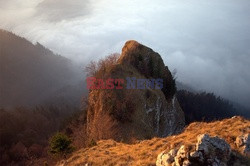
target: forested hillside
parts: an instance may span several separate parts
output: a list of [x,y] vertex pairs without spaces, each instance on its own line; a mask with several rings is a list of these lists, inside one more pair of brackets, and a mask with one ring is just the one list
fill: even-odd
[[197,121],[209,121],[222,119],[230,117],[237,115],[242,115],[239,111],[234,108],[233,104],[226,100],[220,97],[218,97],[214,94],[212,93],[202,92],[198,93],[192,92],[185,90],[181,90],[177,92],[177,98],[180,103],[181,107],[184,111],[185,115],[186,124]]

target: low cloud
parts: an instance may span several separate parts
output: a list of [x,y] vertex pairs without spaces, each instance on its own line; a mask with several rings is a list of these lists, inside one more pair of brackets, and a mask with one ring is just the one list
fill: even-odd
[[90,4],[89,0],[83,0],[85,1],[80,0],[76,0],[72,1],[68,0],[44,0],[41,2],[35,7],[36,11],[36,16],[41,17],[46,21],[55,22],[59,22],[63,20],[65,21],[79,17],[81,17],[81,18],[89,14],[90,12]]
[[2,0],[0,0],[0,28],[13,31],[18,34],[25,37],[34,42],[38,41],[54,51],[84,64],[91,60],[95,60],[114,52],[120,52],[122,47],[126,40],[134,39],[152,48],[161,54],[165,62],[172,69],[177,69],[178,80],[191,85],[196,88],[212,92],[249,107],[250,90],[249,86],[250,82],[250,49],[249,45],[250,41],[250,1],[246,0],[206,0],[202,1],[192,0],[140,0],[136,1],[132,0],[123,1],[111,0],[100,0],[96,1],[92,0],[84,1],[77,0],[73,1],[67,0],[38,0],[30,1],[12,0],[8,1],[8,5],[2,6]]

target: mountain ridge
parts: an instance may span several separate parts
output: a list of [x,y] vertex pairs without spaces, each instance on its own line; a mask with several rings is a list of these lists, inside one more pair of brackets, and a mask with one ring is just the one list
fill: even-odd
[[232,162],[244,165],[250,164],[250,159],[245,157],[241,148],[236,145],[236,139],[240,136],[245,134],[250,133],[250,121],[241,117],[233,117],[231,118],[207,123],[205,122],[194,122],[187,126],[183,132],[179,134],[162,138],[153,138],[149,140],[138,141],[137,143],[132,144],[128,144],[111,140],[104,140],[98,141],[96,146],[81,149],[73,153],[73,155],[67,159],[61,161],[57,163],[58,166],[77,165],[85,165],[85,164],[93,166],[100,165],[156,165],[157,156],[163,151],[169,151],[173,148],[177,149],[183,145],[187,145],[188,146],[195,143],[198,136],[205,133],[213,136],[217,136],[223,139],[231,146],[232,150]]

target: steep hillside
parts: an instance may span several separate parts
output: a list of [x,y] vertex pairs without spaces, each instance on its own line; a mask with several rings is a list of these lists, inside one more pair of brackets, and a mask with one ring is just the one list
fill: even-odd
[[[65,87],[71,91],[77,92],[75,95],[78,100],[80,99],[80,95],[79,90],[74,90],[72,85],[76,84],[76,80],[78,81],[79,74],[77,68],[74,68],[71,61],[61,56],[55,54],[38,43],[35,45],[25,39],[3,30],[0,30],[0,91],[1,89],[0,98],[0,107],[10,107],[23,105],[24,106],[33,106],[42,102],[50,100],[51,97],[56,97],[60,96],[60,91],[65,91]],[[69,92],[68,94],[72,96]]]
[[[57,164],[62,166],[73,165],[82,165],[87,164],[92,166],[107,165],[117,165],[150,166],[156,165],[157,156],[163,151],[169,152],[172,148],[177,149],[184,145],[189,146],[192,150],[192,145],[197,143],[197,137],[201,134],[207,134],[212,137],[217,136],[225,140],[229,144],[231,149],[230,158],[227,165],[244,165],[246,166],[250,164],[250,158],[245,157],[243,144],[239,143],[239,141],[242,135],[250,133],[250,121],[239,117],[234,117],[229,119],[225,119],[221,121],[215,121],[210,123],[200,122],[195,122],[186,127],[184,131],[180,134],[163,138],[154,138],[150,140],[139,141],[135,144],[127,144],[110,140],[104,140],[98,141],[96,146],[89,148],[82,149],[74,153],[69,159],[60,162]],[[248,140],[248,147],[250,144],[250,140]]]

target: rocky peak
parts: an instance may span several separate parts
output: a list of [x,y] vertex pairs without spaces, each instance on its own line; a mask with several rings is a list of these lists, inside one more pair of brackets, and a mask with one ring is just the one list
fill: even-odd
[[126,89],[126,87],[122,89],[112,89],[90,90],[88,101],[89,104],[87,112],[87,130],[88,138],[96,140],[111,138],[117,140],[129,141],[132,139],[141,139],[150,138],[156,136],[167,136],[181,131],[184,126],[184,114],[180,107],[178,102],[174,95],[175,93],[175,82],[170,71],[166,68],[160,55],[149,48],[135,41],[128,41],[123,48],[117,63],[110,66],[105,66],[110,70],[105,70],[105,73],[101,74],[107,78],[117,78],[126,80],[127,77],[134,77],[138,79],[155,79],[159,78],[163,79],[163,89]]
[[172,98],[176,91],[175,82],[170,71],[169,71],[167,66],[165,66],[163,60],[160,55],[156,52],[155,52],[150,48],[143,45],[133,40],[131,40],[126,42],[122,50],[122,53],[118,61],[119,64],[122,64],[133,67],[138,70],[141,74],[147,78],[162,78],[164,81],[164,87],[162,90],[166,97],[168,99]]

